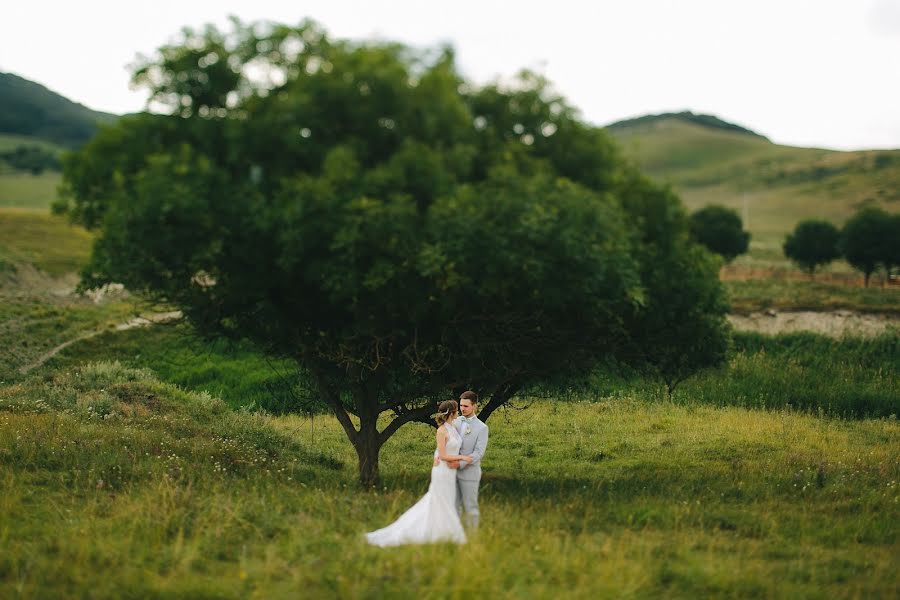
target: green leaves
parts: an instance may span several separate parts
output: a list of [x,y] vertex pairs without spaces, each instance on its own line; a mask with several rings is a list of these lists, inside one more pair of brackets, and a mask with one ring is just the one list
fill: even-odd
[[798,223],[793,232],[787,236],[783,245],[784,255],[795,262],[812,275],[818,266],[827,264],[840,257],[839,243],[840,239],[840,232],[834,225],[827,221],[813,220],[808,220]]
[[[423,53],[396,44],[335,42],[309,22],[296,28],[235,22],[231,32],[185,30],[184,39],[146,60],[134,75],[172,114],[126,117],[65,161],[66,209],[75,220],[101,229],[85,285],[115,280],[179,307],[201,335],[247,338],[273,356],[290,357],[312,374],[321,393],[361,449],[361,464],[372,466],[376,415],[393,409],[402,423],[429,413],[426,403],[464,385],[479,390],[497,407],[526,385],[586,371],[612,355],[679,379],[722,360],[728,337],[715,259],[689,242],[684,208],[671,190],[653,184],[626,164],[605,132],[582,121],[542,78],[525,72],[510,86],[472,87],[457,72],[451,49]],[[345,409],[360,416],[360,430],[354,433]]]
[[699,243],[723,257],[725,261],[729,262],[739,255],[745,253],[749,246],[750,234],[742,229],[742,222],[737,212],[726,207],[715,205],[709,205],[690,215],[690,228],[693,238]]
[[852,266],[864,274],[866,287],[872,274],[881,264],[887,271],[900,263],[900,254],[897,240],[900,236],[900,220],[879,208],[869,206],[862,208],[846,222],[841,233],[840,247],[845,258]]

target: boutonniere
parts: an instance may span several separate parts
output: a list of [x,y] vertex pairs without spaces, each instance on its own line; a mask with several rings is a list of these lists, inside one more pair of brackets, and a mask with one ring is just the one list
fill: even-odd
[[467,425],[465,425],[465,429],[464,434],[466,435],[470,435],[472,432],[471,426]]

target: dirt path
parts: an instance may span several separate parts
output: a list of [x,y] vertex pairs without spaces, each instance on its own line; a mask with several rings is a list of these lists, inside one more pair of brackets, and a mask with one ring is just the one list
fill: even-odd
[[[55,347],[43,354],[35,361],[18,369],[20,374],[25,374],[41,366],[64,349],[77,342],[94,337],[108,330],[109,329],[101,329],[84,333]],[[124,323],[119,324],[115,326],[115,331],[122,331],[140,327],[145,327],[153,324],[171,321],[181,317],[180,311],[173,311],[164,313],[155,313],[144,316],[139,316]]]
[[888,315],[860,313],[848,310],[841,310],[820,312],[814,311],[771,311],[755,312],[748,315],[729,315],[729,320],[736,330],[756,332],[771,335],[782,333],[809,332],[835,337],[850,335],[866,337],[874,337],[892,329],[900,333],[900,317]]

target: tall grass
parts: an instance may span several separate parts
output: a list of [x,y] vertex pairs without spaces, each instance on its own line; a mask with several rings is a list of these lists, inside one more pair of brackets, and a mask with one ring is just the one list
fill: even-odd
[[362,533],[389,523],[426,490],[434,430],[408,425],[389,441],[382,453],[383,489],[369,493],[355,488],[355,455],[333,419],[271,416],[227,410],[221,401],[164,384],[149,373],[103,363],[0,389],[0,597],[187,598],[305,597],[404,598],[641,597],[896,597],[900,589],[900,488],[900,427],[894,419],[850,421],[795,413],[644,402],[633,398],[596,402],[536,402],[529,411],[506,410],[493,414],[482,489],[482,527],[464,547],[438,545],[381,550],[364,545]]
[[727,366],[703,373],[684,383],[677,397],[686,401],[721,406],[741,406],[755,408],[791,408],[846,417],[880,417],[900,414],[900,335],[889,333],[874,339],[850,338],[836,339],[810,334],[794,334],[775,336],[747,333],[735,334],[735,352]]
[[[687,405],[735,406],[750,408],[803,411],[847,418],[890,417],[900,415],[900,337],[893,331],[872,339],[850,337],[839,339],[808,333],[788,334],[773,336],[751,333],[735,332],[731,358],[721,367],[701,371],[678,386],[672,400]],[[522,399],[526,402],[535,397],[552,398],[576,401],[584,397],[597,401],[634,396],[648,402],[668,400],[663,383],[613,360],[581,380],[560,382],[529,391]]]

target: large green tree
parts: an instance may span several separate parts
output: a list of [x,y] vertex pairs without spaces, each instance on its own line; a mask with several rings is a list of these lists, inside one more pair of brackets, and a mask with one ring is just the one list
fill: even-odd
[[[620,356],[677,376],[720,361],[726,334],[720,288],[706,253],[690,242],[681,204],[671,192],[655,186],[624,162],[603,130],[585,124],[542,78],[524,72],[515,85],[472,87],[457,74],[451,49],[417,52],[396,44],[332,41],[313,22],[294,26],[234,23],[230,32],[192,30],[138,67],[135,77],[169,113],[135,115],[109,127],[64,163],[65,195],[57,209],[100,231],[83,285],[114,281],[179,308],[200,334],[253,340],[266,353],[293,358],[315,383],[357,451],[363,485],[377,482],[379,449],[400,426],[411,421],[430,422],[436,401],[463,387],[479,389],[488,400],[480,413],[484,419],[519,391],[552,376],[586,371],[607,355]],[[678,315],[668,308],[673,279],[678,279]],[[680,344],[680,363],[659,359]]]
[[805,220],[797,224],[793,232],[787,236],[783,245],[784,255],[796,263],[813,277],[816,269],[820,266],[825,265],[840,257],[840,232],[837,227],[828,221],[814,220]]

